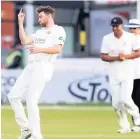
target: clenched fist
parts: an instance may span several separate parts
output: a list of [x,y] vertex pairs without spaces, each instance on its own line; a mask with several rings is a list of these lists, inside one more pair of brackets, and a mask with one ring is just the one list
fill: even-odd
[[23,23],[24,21],[25,14],[23,13],[22,8],[21,8],[18,15],[18,19],[19,23]]
[[119,56],[121,60],[125,60],[126,58],[124,53],[119,53]]

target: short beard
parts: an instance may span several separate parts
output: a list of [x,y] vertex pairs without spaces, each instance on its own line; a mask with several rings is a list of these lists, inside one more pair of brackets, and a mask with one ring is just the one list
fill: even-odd
[[43,27],[46,27],[46,24],[39,24]]
[[118,31],[114,32],[115,37],[116,36],[118,36],[122,35],[122,32],[121,31]]

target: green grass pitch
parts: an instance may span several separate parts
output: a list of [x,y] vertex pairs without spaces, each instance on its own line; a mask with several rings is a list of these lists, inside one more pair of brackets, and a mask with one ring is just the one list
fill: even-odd
[[[116,115],[112,108],[113,107],[107,106],[40,106],[41,124],[42,133],[44,138],[42,139],[140,139],[140,132],[135,133],[133,132],[126,134],[121,135],[116,133],[119,127],[117,123]],[[20,132],[18,127],[15,121],[13,111],[10,106],[2,106],[1,111],[1,129],[2,127],[1,133],[2,139],[17,139],[18,136]],[[130,121],[130,117],[129,115],[129,119]]]

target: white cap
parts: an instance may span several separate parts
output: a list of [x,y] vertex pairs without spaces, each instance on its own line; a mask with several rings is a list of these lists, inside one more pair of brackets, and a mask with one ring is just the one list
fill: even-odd
[[130,19],[129,21],[129,25],[124,25],[125,27],[130,28],[139,28],[140,26],[140,20],[138,19]]

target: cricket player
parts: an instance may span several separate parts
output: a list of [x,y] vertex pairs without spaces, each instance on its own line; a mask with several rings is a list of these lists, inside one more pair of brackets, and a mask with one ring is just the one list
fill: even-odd
[[[17,122],[19,126],[21,131],[21,135],[18,139],[43,139],[41,132],[40,125],[40,117],[38,105],[38,102],[44,87],[46,83],[50,81],[51,77],[52,77],[54,64],[56,60],[58,53],[60,53],[63,47],[66,36],[66,34],[63,27],[59,26],[54,23],[54,13],[55,13],[53,8],[49,6],[41,6],[36,9],[36,11],[38,15],[38,20],[39,24],[43,27],[41,29],[36,31],[36,33],[29,36],[29,37],[25,35],[23,24],[24,20],[24,16],[25,16],[21,9],[18,15],[19,29],[19,36],[22,44],[27,45],[30,52],[28,65],[25,68],[20,76],[17,80],[14,86],[8,95],[8,98],[11,105],[14,111],[15,115],[16,122]],[[28,121],[27,119],[21,101],[22,95],[26,95],[26,101],[28,116]]]
[[134,103],[131,96],[132,95],[133,85],[134,72],[133,59],[138,57],[139,53],[140,47],[136,42],[136,37],[131,33],[127,32],[123,30],[123,22],[121,18],[119,17],[114,17],[111,21],[112,30],[113,32],[104,36],[102,41],[101,52],[101,59],[104,61],[109,63],[108,67],[109,72],[109,76],[111,88],[112,101],[112,105],[117,113],[118,121],[120,128],[117,133],[126,133],[131,132],[130,124],[129,123],[127,117],[127,112],[134,117],[134,121],[135,125],[132,129],[134,131],[140,131],[139,127],[140,123],[140,115],[138,109],[138,108]]
[[[135,66],[134,79],[134,85],[132,95],[132,99],[133,97],[134,103],[138,106],[139,110],[140,113],[140,51],[139,53],[139,57],[135,59],[134,60],[135,64],[134,62]],[[132,33],[136,36],[137,40],[137,44],[138,42],[140,46],[140,20],[138,19],[130,19],[129,21],[129,25],[123,25],[128,28],[129,28],[131,33]]]

